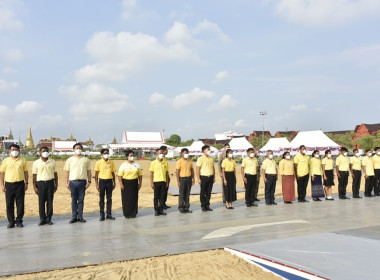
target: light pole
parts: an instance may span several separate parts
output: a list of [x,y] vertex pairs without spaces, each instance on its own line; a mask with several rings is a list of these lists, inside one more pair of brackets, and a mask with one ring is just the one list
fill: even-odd
[[260,111],[260,116],[264,117],[263,118],[263,122],[262,137],[262,146],[263,148],[264,138],[264,118],[266,114],[267,116],[267,112],[265,111]]

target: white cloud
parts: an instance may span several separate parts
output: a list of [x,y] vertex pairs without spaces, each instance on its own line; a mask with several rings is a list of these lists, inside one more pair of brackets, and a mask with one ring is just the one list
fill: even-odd
[[129,8],[131,7],[135,7],[137,3],[137,1],[135,0],[123,0],[122,3],[123,7]]
[[40,122],[43,124],[49,125],[60,124],[63,120],[63,116],[61,115],[41,115],[39,118]]
[[250,126],[245,120],[241,119],[239,120],[237,120],[234,125],[236,128],[242,128]]
[[202,22],[198,23],[194,29],[193,30],[194,34],[197,34],[206,33],[207,36],[215,36],[222,41],[226,42],[230,41],[230,39],[227,35],[223,33],[222,29],[215,23],[211,22],[207,20],[203,20]]
[[11,111],[8,107],[4,105],[0,105],[0,116],[3,118],[7,116],[10,116],[8,115],[12,112]]
[[1,0],[0,3],[0,30],[7,30],[9,31],[18,30],[22,29],[23,25],[23,23],[16,17],[15,10],[20,4],[20,1],[16,0]]
[[11,74],[13,74],[19,72],[15,69],[10,67],[4,67],[1,71],[2,73],[6,75]]
[[34,101],[24,101],[21,103],[16,105],[15,110],[16,113],[22,113],[26,114],[29,113],[33,113],[37,111],[42,107],[38,102]]
[[372,44],[374,45],[370,45],[352,49],[347,50],[333,56],[337,59],[344,62],[346,61],[354,63],[358,66],[361,67],[376,66],[380,65],[380,44]]
[[157,93],[153,93],[149,98],[149,103],[154,104],[165,103],[169,101],[169,99],[165,96],[162,94],[155,92]]
[[280,0],[276,2],[276,13],[280,16],[291,22],[312,26],[327,26],[346,23],[354,19],[371,15],[377,15],[380,11],[380,1],[376,0]]
[[6,92],[14,89],[18,87],[18,84],[15,82],[9,82],[3,79],[0,79],[0,92]]
[[221,71],[217,73],[215,78],[214,83],[217,83],[222,81],[227,78],[228,74],[228,72],[224,70],[225,71]]
[[291,108],[292,111],[303,111],[307,109],[307,105],[301,104],[299,105],[292,105]]
[[80,87],[75,85],[67,87],[61,87],[59,91],[73,103],[69,108],[69,112],[77,117],[82,118],[86,118],[92,114],[107,114],[119,112],[127,108],[131,107],[127,95],[119,93],[115,89],[99,84],[90,84],[85,87]]
[[13,62],[17,62],[22,60],[23,58],[23,53],[21,49],[17,48],[13,49],[11,49],[7,50],[2,53],[2,58],[8,61]]
[[217,103],[211,105],[208,109],[209,111],[216,110],[232,109],[237,107],[238,103],[238,101],[232,97],[233,96],[227,94],[222,96]]

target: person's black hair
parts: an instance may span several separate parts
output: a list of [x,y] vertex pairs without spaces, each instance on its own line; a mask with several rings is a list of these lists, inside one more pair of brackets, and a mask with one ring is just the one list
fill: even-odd
[[227,149],[226,151],[226,155],[230,153],[231,151],[232,153],[232,149]]
[[372,151],[370,149],[366,149],[365,153]]
[[102,151],[100,153],[102,154],[106,151],[110,152],[109,151],[109,149],[108,148],[104,148],[100,150]]
[[319,153],[319,150],[314,150],[312,154],[312,157],[314,157],[316,153]]
[[181,153],[185,152],[189,152],[190,151],[186,148],[182,148],[181,151]]
[[10,146],[10,150],[12,147],[17,149],[20,150],[20,146],[16,144],[11,144]]
[[328,154],[329,152],[330,154],[331,150],[327,149],[325,152],[326,157]]
[[271,150],[267,150],[267,154],[269,152],[273,154],[273,151]]
[[253,148],[248,148],[246,151],[247,153],[251,151],[255,151],[254,150]]
[[355,154],[355,152],[358,152],[358,149],[354,148],[356,149],[353,149],[353,154]]
[[290,152],[289,151],[285,151],[283,154],[282,158],[285,159],[286,155],[289,154],[290,156]]
[[202,152],[204,152],[204,150],[208,149],[206,148],[210,148],[210,146],[206,145],[205,145],[202,147]]
[[49,151],[49,148],[45,146],[43,146],[39,149],[40,153],[43,149],[47,149],[45,150]]
[[374,150],[375,151],[380,149],[380,147],[375,147]]
[[340,151],[348,152],[348,149],[346,147],[342,147],[341,146]]
[[125,156],[128,157],[130,157],[128,156],[132,153],[134,156],[134,151],[130,149],[129,149],[125,151]]
[[156,153],[161,150],[163,149],[159,148],[157,150],[156,148]]
[[80,143],[76,143],[73,145],[73,148],[74,150],[76,146],[80,146],[81,149],[83,149],[83,145]]
[[305,145],[301,145],[299,148],[299,149],[306,148]]
[[164,151],[168,149],[167,146],[164,145],[159,148],[163,151]]

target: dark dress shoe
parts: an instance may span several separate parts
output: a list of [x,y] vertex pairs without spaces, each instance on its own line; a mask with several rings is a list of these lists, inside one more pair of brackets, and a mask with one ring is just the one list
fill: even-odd
[[24,227],[22,223],[16,223],[16,227],[21,228],[23,228]]
[[208,205],[206,208],[207,211],[213,211],[213,209],[211,209]]
[[86,223],[86,220],[81,217],[82,218],[78,218],[78,222],[85,223]]
[[254,207],[258,207],[258,205],[254,203],[251,203],[251,206]]
[[254,201],[259,202],[260,200],[259,199],[255,199]]
[[115,220],[115,217],[111,216],[113,215],[108,215],[107,214],[106,219],[111,220]]
[[333,201],[335,199],[333,198],[326,198],[327,201]]
[[40,224],[39,222],[38,226],[42,226],[46,224],[46,221],[40,221]]
[[350,198],[346,196],[343,198],[349,200]]
[[165,212],[161,211],[158,213],[161,215],[167,215]]
[[232,210],[235,208],[231,206],[231,207],[226,208]]
[[292,204],[292,202],[290,201],[284,201],[285,204]]
[[183,214],[187,213],[186,210],[179,210],[179,212]]
[[250,203],[246,203],[247,208],[248,207],[252,207],[253,205]]
[[105,219],[105,217],[104,216],[100,216],[99,221],[104,221]]
[[165,204],[163,206],[164,211],[165,210],[166,210],[172,207],[170,206],[169,206]]
[[188,209],[184,211],[186,211],[186,213],[192,213],[192,210]]
[[207,209],[204,207],[202,207],[202,212],[207,212]]
[[275,202],[271,202],[272,205],[277,205],[277,203]]
[[359,199],[362,199],[362,197],[360,196],[356,197]]
[[79,220],[77,218],[73,218],[68,222],[71,224],[75,223]]
[[7,227],[8,229],[13,228],[15,227],[15,223],[8,223]]
[[271,205],[272,205],[272,204],[268,202],[268,203],[265,204],[269,206]]
[[53,225],[54,224],[51,220],[47,220],[46,223],[48,225]]
[[157,211],[155,211],[155,216],[159,216],[161,214]]

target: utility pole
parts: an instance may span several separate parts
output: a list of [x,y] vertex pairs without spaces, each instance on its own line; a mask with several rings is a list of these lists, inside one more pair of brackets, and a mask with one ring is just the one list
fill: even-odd
[[267,116],[267,112],[265,111],[260,111],[260,116],[264,117],[263,118],[263,122],[262,135],[262,148],[264,145],[264,118],[266,114]]

